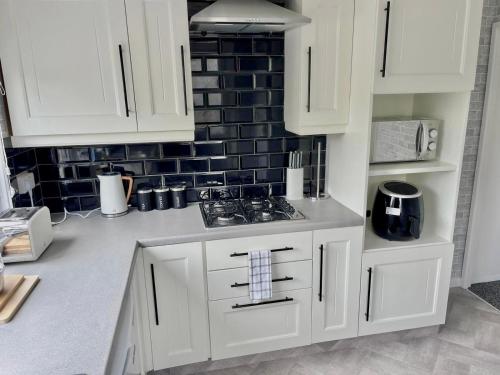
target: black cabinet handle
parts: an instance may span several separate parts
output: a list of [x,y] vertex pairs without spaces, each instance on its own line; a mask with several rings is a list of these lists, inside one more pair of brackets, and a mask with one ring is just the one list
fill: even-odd
[[370,311],[371,290],[372,282],[372,267],[369,267],[367,271],[368,273],[368,289],[367,294],[366,311],[365,315],[367,323],[369,321]]
[[123,89],[125,104],[126,117],[129,117],[130,114],[128,102],[127,88],[126,81],[124,66],[123,53],[122,46],[121,44],[118,46],[119,50],[120,63],[121,69],[121,73]]
[[[285,248],[273,249],[269,251],[271,252],[275,252],[288,251],[293,250],[293,247],[283,247]],[[229,256],[232,257],[244,256],[248,255],[248,252],[241,253],[235,252],[234,252]]]
[[311,72],[312,66],[311,68],[312,56],[312,48],[313,47],[309,46],[308,51],[308,78],[307,97],[307,112],[310,112],[311,110]]
[[[272,280],[273,284],[275,282],[279,282],[290,281],[294,279],[293,277],[289,277],[287,276],[283,278],[273,279]],[[248,283],[240,283],[236,282],[231,285],[232,288],[248,286],[250,284]]]
[[324,246],[322,245],[320,245],[320,262],[319,279],[320,277],[319,290],[318,296],[319,298],[319,302],[322,302],[323,286],[323,266],[324,250]]
[[239,305],[241,304],[236,304],[232,306],[232,309],[236,309],[250,307],[264,305],[272,304],[276,303],[289,302],[295,300],[292,298],[286,297],[286,298],[278,300],[267,301],[256,303],[245,304]]
[[156,286],[155,282],[154,265],[152,264],[150,265],[151,269],[152,286],[153,292],[153,297],[155,316],[155,320],[157,327],[159,324],[158,309],[157,305]]
[[186,79],[185,62],[184,51],[184,47],[185,46],[181,45],[181,58],[182,68],[183,88],[184,100],[185,114],[187,117],[188,113],[187,92],[186,83]]
[[385,34],[384,41],[383,62],[382,69],[379,71],[382,73],[382,77],[385,77],[386,75],[387,52],[388,48],[388,36],[389,32],[390,14],[391,3],[392,2],[388,1],[387,2],[385,10],[386,14]]

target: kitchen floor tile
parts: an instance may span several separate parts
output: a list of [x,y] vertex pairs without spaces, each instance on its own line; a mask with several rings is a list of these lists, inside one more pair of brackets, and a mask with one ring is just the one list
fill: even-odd
[[293,348],[218,361],[210,361],[173,369],[168,373],[157,372],[156,375],[165,374],[173,375],[184,374],[230,375],[234,374],[269,375],[422,375],[496,375],[500,374],[500,351],[498,338],[500,334],[500,313],[470,293],[462,289],[452,289],[450,293],[447,323],[440,327],[429,327],[322,343],[298,348]]

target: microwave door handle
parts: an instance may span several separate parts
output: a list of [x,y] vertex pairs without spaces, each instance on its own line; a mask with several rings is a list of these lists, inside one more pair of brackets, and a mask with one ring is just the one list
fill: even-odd
[[423,125],[420,121],[418,128],[416,136],[416,158],[417,160],[420,158],[422,150],[422,139],[423,129]]

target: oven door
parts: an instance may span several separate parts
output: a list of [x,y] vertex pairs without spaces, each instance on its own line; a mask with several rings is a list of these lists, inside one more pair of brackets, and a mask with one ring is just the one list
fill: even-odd
[[421,121],[374,121],[372,125],[371,144],[370,163],[385,163],[390,162],[413,161],[417,161],[422,150],[422,142],[423,126]]

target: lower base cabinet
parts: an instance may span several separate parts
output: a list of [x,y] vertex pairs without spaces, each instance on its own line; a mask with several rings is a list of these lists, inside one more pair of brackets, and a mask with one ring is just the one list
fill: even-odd
[[188,243],[147,248],[143,248],[148,311],[149,315],[153,368],[157,370],[207,360],[210,356],[208,318],[205,276],[202,243]]
[[358,328],[359,295],[360,285],[360,268],[361,262],[363,227],[354,227],[313,231],[313,285],[312,308],[312,342],[316,343],[326,341],[343,339],[357,336]]
[[363,254],[359,323],[359,335],[367,335],[422,327],[441,324],[445,322],[454,247],[452,243],[448,244],[410,248],[400,248],[388,251],[381,251],[371,252]]
[[307,345],[311,343],[311,288],[283,292],[273,293],[273,299],[263,304],[252,305],[248,297],[236,298],[209,302],[211,346],[213,360],[288,348]]

